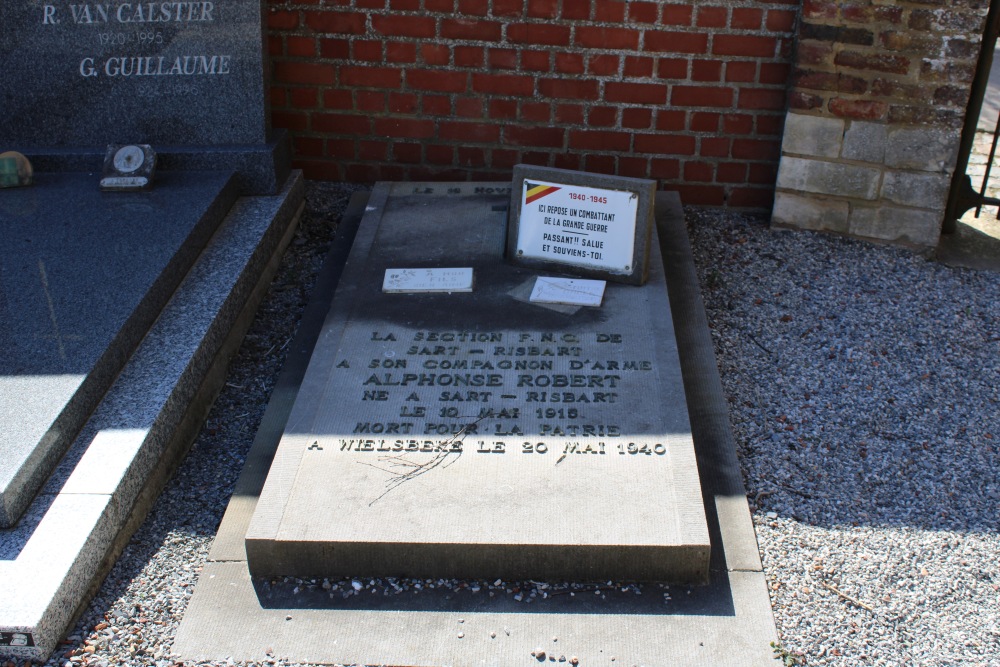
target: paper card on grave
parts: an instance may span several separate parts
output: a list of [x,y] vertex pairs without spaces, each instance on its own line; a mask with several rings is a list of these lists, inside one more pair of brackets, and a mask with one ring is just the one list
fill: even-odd
[[471,292],[473,287],[473,268],[468,268],[391,268],[386,270],[383,282],[383,292],[390,293],[423,293],[446,292]]
[[603,298],[606,282],[601,280],[574,279],[551,277],[539,277],[536,281],[529,300],[535,303],[560,304],[595,307],[600,306]]

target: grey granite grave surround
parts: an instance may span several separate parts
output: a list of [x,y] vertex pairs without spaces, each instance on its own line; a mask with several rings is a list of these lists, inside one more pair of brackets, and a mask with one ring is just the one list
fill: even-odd
[[198,256],[238,196],[230,173],[204,172],[162,173],[156,190],[142,193],[99,193],[96,175],[39,173],[34,187],[4,191],[0,201],[0,219],[2,278],[0,288],[0,419],[5,425],[0,434],[0,527],[10,527],[28,504]]
[[[775,664],[770,644],[777,637],[739,467],[679,200],[674,192],[657,195],[658,247],[664,261],[712,547],[710,583],[706,586],[671,587],[668,601],[655,589],[640,596],[556,595],[529,605],[510,596],[426,588],[417,595],[329,597],[323,589],[256,586],[249,573],[242,541],[308,363],[308,353],[291,354],[272,398],[172,649],[176,658],[191,661],[281,661],[329,664],[490,665],[551,664],[559,654],[578,657],[580,665],[711,665],[715,667],[764,667]],[[318,293],[304,316],[291,350],[308,350],[321,334],[322,317],[331,296]],[[542,661],[531,654],[539,646],[549,651]],[[352,213],[360,219],[363,202]],[[338,248],[334,247],[331,262],[337,262]]]
[[[289,177],[292,154],[291,145],[285,130],[276,130],[270,143],[250,146],[198,146],[156,145],[158,170],[171,171],[233,171],[235,181],[242,195],[267,195],[277,193]],[[88,149],[67,149],[35,148],[25,149],[25,154],[29,156],[36,170],[46,172],[99,172],[106,147]]]
[[[149,143],[165,158],[165,168],[236,170],[245,193],[275,194],[288,174],[288,137],[282,132],[271,134],[267,87],[268,71],[264,41],[264,3],[260,0],[228,0],[224,2],[144,3],[125,1],[67,3],[54,1],[12,0],[0,4],[0,63],[0,146],[20,151],[37,162],[42,171],[98,169],[101,161],[92,161],[108,144]],[[206,149],[211,154],[197,160],[191,153]]]
[[[652,180],[613,175],[589,173],[557,168],[520,164],[514,166],[510,202],[510,210],[505,252],[509,260],[540,270],[639,285],[647,280],[651,242],[651,234],[654,224],[654,201],[656,190],[656,182]],[[633,192],[639,197],[635,225],[630,228],[633,235],[634,251],[634,260],[629,271],[622,273],[536,258],[518,258],[515,250],[522,217],[523,188],[525,180],[536,180],[568,186],[576,186]],[[620,224],[631,224],[629,220]]]
[[[482,184],[401,184],[376,186],[328,318],[247,535],[247,556],[254,576],[291,575],[546,578],[610,578],[703,583],[707,578],[709,542],[662,264],[654,260],[646,287],[609,284],[601,307],[565,312],[525,302],[518,294],[539,272],[503,261],[507,197],[476,194]],[[473,267],[476,283],[473,293],[385,294],[381,287],[387,268]]]
[[278,196],[241,198],[230,211],[151,329],[121,372],[17,527],[0,532],[0,590],[4,591],[0,612],[0,633],[21,632],[31,645],[0,648],[0,656],[45,661],[149,508],[176,462],[182,457],[201,424],[225,376],[226,364],[237,348],[294,229],[303,193],[302,175],[296,172]]

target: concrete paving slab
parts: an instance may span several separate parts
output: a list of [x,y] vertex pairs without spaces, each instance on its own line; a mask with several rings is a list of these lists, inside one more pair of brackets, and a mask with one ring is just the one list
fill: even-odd
[[0,312],[0,420],[6,425],[0,433],[0,527],[11,527],[18,519],[162,309],[238,195],[230,173],[163,173],[152,191],[140,193],[101,193],[92,174],[37,174],[34,187],[5,191],[0,199],[0,267]]
[[[108,567],[145,513],[178,459],[185,452],[218,391],[228,359],[236,349],[290,237],[303,190],[302,174],[296,174],[279,196],[244,198],[236,203],[83,428],[66,455],[15,529],[0,531],[0,585],[4,602],[0,609],[0,656],[45,660]],[[21,645],[11,645],[15,632]]]
[[[247,555],[253,575],[382,576],[599,579],[701,582],[707,577],[709,543],[662,262],[653,261],[646,286],[608,284],[602,306],[561,313],[513,298],[509,293],[538,272],[503,261],[506,221],[504,197],[479,195],[470,184],[420,185],[418,195],[380,184],[365,216],[328,319],[284,435],[247,536]],[[396,294],[382,291],[383,275],[403,268],[450,268],[456,265],[475,269],[475,292]]]
[[[360,609],[315,608],[318,600],[284,599],[260,602],[244,563],[230,562],[206,565],[175,642],[173,652],[190,661],[227,660],[259,663],[272,659],[324,664],[435,666],[446,665],[528,665],[551,664],[534,658],[530,653],[540,646],[551,656],[578,657],[580,665],[702,665],[742,667],[775,664],[769,642],[775,638],[763,577],[750,573],[732,573],[726,587],[712,592],[730,598],[725,609],[673,607],[660,598],[645,605],[600,605],[581,600],[579,605],[561,604],[561,609],[535,609],[529,612],[513,601],[501,608],[484,594],[467,593],[466,601],[438,599],[417,610],[394,608],[396,601]],[[673,595],[688,597],[683,591]]]
[[[659,596],[581,596],[544,608],[519,604],[510,598],[426,590],[417,595],[338,599],[306,589],[294,595],[289,587],[271,586],[267,580],[252,580],[237,543],[261,484],[262,471],[249,468],[269,465],[294,396],[296,380],[305,374],[305,354],[283,368],[279,384],[289,388],[270,404],[265,418],[270,436],[258,436],[239,484],[242,494],[234,497],[172,648],[183,660],[261,660],[278,658],[323,664],[488,665],[543,664],[529,654],[540,645],[552,655],[578,656],[581,665],[688,664],[762,666],[775,664],[770,644],[777,637],[746,499],[680,204],[675,194],[657,196],[657,218],[699,466],[712,545],[711,576],[708,586],[672,588],[669,605]],[[296,339],[310,335],[305,319]],[[314,338],[320,325],[313,319]]]

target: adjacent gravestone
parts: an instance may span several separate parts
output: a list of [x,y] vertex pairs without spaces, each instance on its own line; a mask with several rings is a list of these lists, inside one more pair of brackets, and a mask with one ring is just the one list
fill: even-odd
[[38,174],[33,187],[4,191],[0,199],[0,266],[0,420],[5,425],[0,432],[0,529],[12,526],[21,515],[193,263],[237,197],[237,188],[228,174],[174,172],[164,175],[156,189],[147,193],[100,193],[95,178],[87,174]]
[[[11,426],[0,439],[0,528],[14,523],[134,349],[239,194],[277,194],[289,178],[290,151],[286,134],[270,135],[262,0],[196,0],[173,2],[11,0],[0,3],[0,149],[14,149],[29,157],[37,175],[32,188],[3,190],[0,209],[6,242],[3,279],[7,328],[2,334],[3,381],[0,385],[0,417]],[[98,192],[99,186],[107,190],[153,189],[149,192]]]
[[[501,184],[377,185],[245,539],[249,568],[253,575],[381,576],[662,580],[696,582],[707,579],[709,541],[662,264],[656,254],[645,287],[609,283],[600,308],[553,307],[528,301],[540,272],[503,261],[509,187]],[[385,290],[386,276],[401,276],[401,269],[415,272],[437,269],[472,270],[472,291]]]
[[15,149],[29,156],[38,171],[99,170],[106,147],[111,144],[151,144],[159,154],[162,168],[233,170],[244,192],[271,195],[283,184],[288,173],[289,149],[285,135],[270,136],[262,0],[194,0],[178,2],[135,2],[120,0],[70,3],[53,0],[5,0],[0,6],[0,149]]
[[517,164],[514,169],[506,253],[509,260],[530,267],[640,285],[647,279],[656,182],[652,180],[594,174],[554,168]]

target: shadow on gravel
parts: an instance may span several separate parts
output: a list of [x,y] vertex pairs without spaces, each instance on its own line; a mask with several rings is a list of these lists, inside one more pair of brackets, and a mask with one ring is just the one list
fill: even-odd
[[[229,500],[261,418],[320,267],[334,237],[337,224],[352,192],[366,188],[361,186],[308,183],[305,211],[276,275],[238,352],[230,363],[226,381],[187,457],[176,470],[140,527],[136,531],[83,614],[71,636],[85,635],[104,619],[118,626],[130,626],[140,644],[159,642],[152,629],[171,626],[180,620]],[[61,657],[74,642],[70,640],[56,650],[49,664],[63,664]]]
[[[485,581],[429,580],[370,578],[343,579],[317,580],[270,581],[254,579],[253,583],[261,607],[268,609],[329,609],[333,610],[461,612],[536,614],[592,614],[734,616],[735,612],[728,574],[723,570],[712,572],[712,582],[706,586],[675,586],[613,582],[503,582],[499,587]],[[355,580],[363,587],[356,591],[352,584]],[[524,602],[533,592],[537,592],[530,603]],[[422,587],[416,591],[414,583]]]
[[995,533],[1000,529],[997,507],[1000,500],[1000,273],[946,267],[906,250],[814,233],[770,231],[764,221],[725,213],[688,210],[688,222],[719,365],[752,508],[818,526],[888,526],[940,531]]
[[1000,272],[1000,224],[994,217],[990,220],[982,219],[969,222],[958,221],[955,233],[943,235],[935,252],[935,259],[949,266]]

